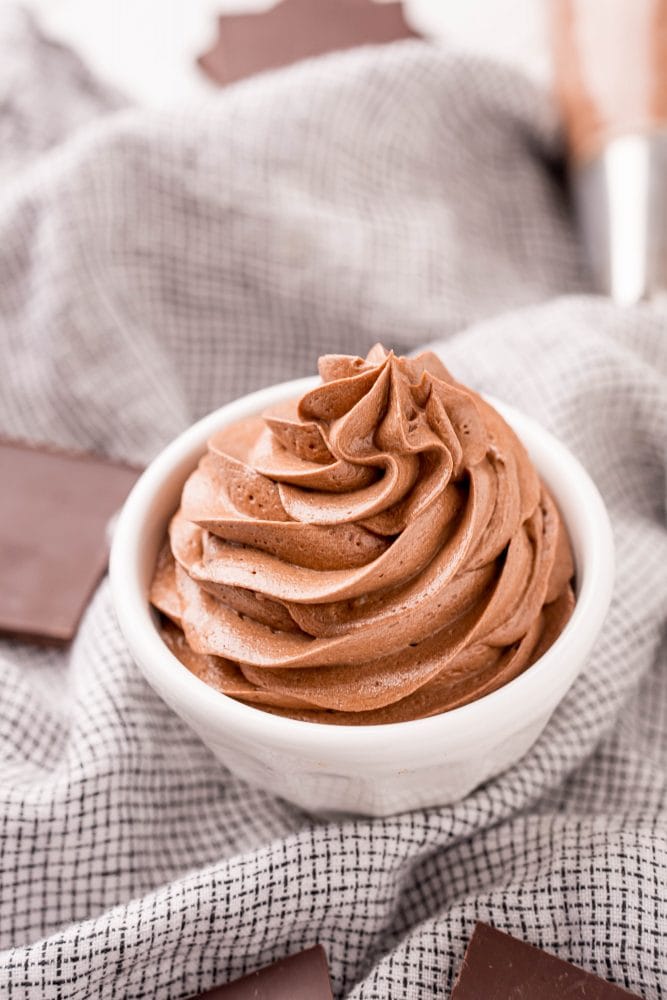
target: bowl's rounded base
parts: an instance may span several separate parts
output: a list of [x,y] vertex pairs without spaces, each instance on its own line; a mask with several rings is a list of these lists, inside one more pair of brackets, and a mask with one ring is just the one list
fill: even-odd
[[416,809],[448,805],[459,801],[480,785],[511,767],[531,748],[547,724],[549,715],[544,715],[502,741],[479,747],[477,755],[460,756],[433,748],[431,761],[428,766],[387,769],[369,768],[366,762],[360,765],[355,775],[349,767],[346,773],[341,773],[325,754],[307,761],[302,758],[295,759],[281,751],[267,751],[260,747],[240,747],[237,741],[230,743],[215,733],[199,733],[213,754],[237,776],[308,811],[323,814],[346,814],[382,817]]

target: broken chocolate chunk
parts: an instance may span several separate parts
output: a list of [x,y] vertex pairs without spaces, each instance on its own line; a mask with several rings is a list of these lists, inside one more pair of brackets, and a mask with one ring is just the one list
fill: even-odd
[[223,15],[219,18],[219,36],[214,46],[198,59],[200,67],[217,83],[224,85],[265,70],[276,68],[328,52],[362,45],[386,43],[405,38],[419,37],[405,21],[402,3],[361,0],[284,0],[267,11],[253,14]]
[[62,644],[72,639],[86,604],[106,567],[109,548],[109,522],[124,500],[139,474],[139,469],[92,454],[71,452],[8,441],[0,441],[0,632],[23,639]]
[[304,951],[280,960],[270,965],[223,986],[218,987],[200,996],[199,1000],[333,1000],[325,950],[318,945]]
[[582,1000],[642,1000],[620,987],[605,981],[542,950],[483,923],[477,923],[464,957],[463,963],[451,995],[451,1000],[545,1000],[561,1000],[565,997],[576,997]]

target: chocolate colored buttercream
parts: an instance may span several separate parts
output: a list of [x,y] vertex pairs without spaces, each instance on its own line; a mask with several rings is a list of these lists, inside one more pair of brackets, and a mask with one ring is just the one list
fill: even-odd
[[320,358],[321,384],[299,399],[222,429],[210,439],[207,452],[186,484],[156,569],[150,600],[165,616],[164,639],[190,671],[228,695],[268,711],[318,722],[373,725],[434,715],[479,698],[515,678],[551,645],[570,617],[574,603],[571,547],[557,509],[516,435],[495,410],[474,392],[457,383],[433,353],[400,359],[377,344],[365,358],[333,355]]

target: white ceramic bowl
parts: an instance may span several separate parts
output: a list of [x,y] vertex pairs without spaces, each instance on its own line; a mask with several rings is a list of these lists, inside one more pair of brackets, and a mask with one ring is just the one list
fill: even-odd
[[270,387],[226,405],[193,425],[164,449],[139,479],[123,507],[114,535],[110,565],[112,594],[121,630],[146,679],[176,713],[182,717],[228,768],[245,779],[310,810],[381,815],[458,800],[481,783],[512,765],[531,747],[580,670],[600,630],[610,601],[613,581],[613,543],[609,519],[599,492],[581,465],[562,444],[532,420],[503,403],[489,399],[519,435],[559,505],[570,534],[576,562],[577,602],[572,618],[553,646],[529,669],[502,688],[470,704],[428,719],[384,725],[354,727],[316,724],[274,716],[224,696],[191,674],[171,653],[161,639],[147,596],[157,554],[170,517],[178,506],[182,485],[206,448],[207,440],[218,428],[286,399],[299,396],[318,382],[309,378]]

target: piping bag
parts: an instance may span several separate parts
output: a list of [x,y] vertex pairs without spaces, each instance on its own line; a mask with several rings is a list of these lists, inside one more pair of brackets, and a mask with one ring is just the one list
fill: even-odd
[[629,305],[667,291],[667,0],[551,0],[555,87],[565,129],[571,185],[577,217],[597,288],[620,304]]

